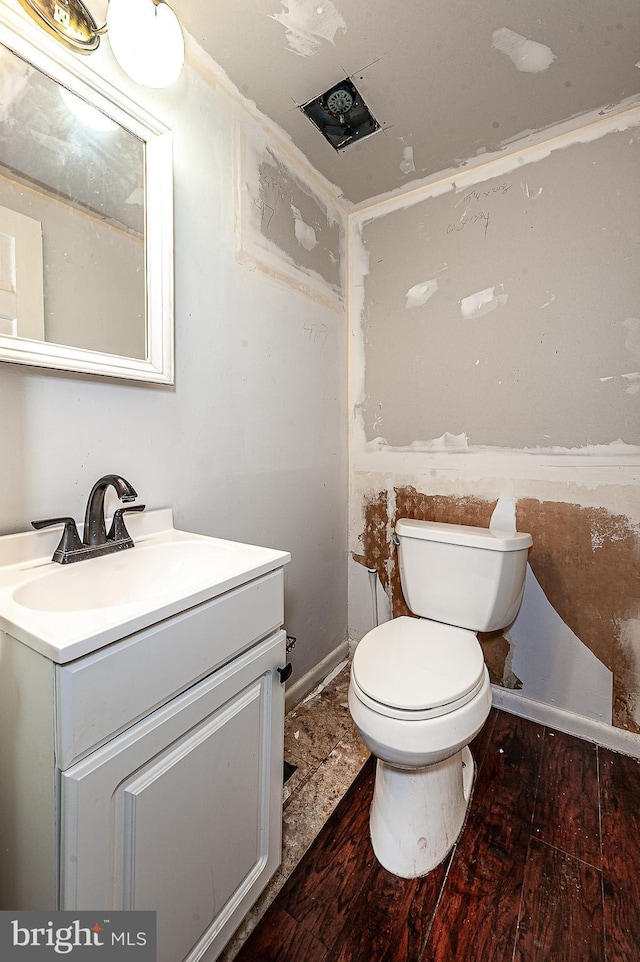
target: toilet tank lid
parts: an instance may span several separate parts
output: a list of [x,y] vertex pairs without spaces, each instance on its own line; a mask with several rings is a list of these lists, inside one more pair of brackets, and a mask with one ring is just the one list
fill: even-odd
[[530,534],[522,532],[507,532],[479,527],[409,519],[398,519],[395,529],[397,537],[411,538],[474,547],[503,552],[527,549],[534,543]]

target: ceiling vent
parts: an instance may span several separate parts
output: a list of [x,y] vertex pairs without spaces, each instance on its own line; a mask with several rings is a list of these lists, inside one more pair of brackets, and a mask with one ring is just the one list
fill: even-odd
[[300,108],[319,130],[330,144],[338,151],[361,139],[370,135],[380,128],[380,124],[376,121],[353,82],[348,77],[344,80],[304,105]]

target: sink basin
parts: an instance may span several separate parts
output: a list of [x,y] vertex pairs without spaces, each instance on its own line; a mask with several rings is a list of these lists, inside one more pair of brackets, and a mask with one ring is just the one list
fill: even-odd
[[[176,541],[144,545],[99,558],[55,568],[16,589],[13,593],[14,602],[26,608],[41,611],[70,612],[119,607],[132,604],[144,605],[170,595],[183,594],[197,586],[219,581],[234,567],[234,554],[239,555],[240,551],[233,552],[235,545],[192,541]],[[245,556],[248,545],[237,546]]]
[[47,529],[0,537],[0,640],[3,630],[58,664],[64,664],[203,603],[283,567],[290,559],[288,552],[200,535],[173,528],[172,509],[155,509],[126,519],[136,547],[62,566],[50,561],[61,532]]

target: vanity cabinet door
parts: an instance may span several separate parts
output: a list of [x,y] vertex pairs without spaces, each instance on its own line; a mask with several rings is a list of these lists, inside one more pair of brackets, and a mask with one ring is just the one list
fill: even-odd
[[62,774],[61,909],[144,909],[157,911],[158,962],[176,962],[215,959],[280,862],[284,692],[276,668],[284,666],[285,634],[281,631],[151,715]]

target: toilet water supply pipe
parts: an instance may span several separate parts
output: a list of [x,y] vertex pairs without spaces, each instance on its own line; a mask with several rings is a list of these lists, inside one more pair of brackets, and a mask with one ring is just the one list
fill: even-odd
[[372,600],[373,619],[374,627],[378,627],[379,622],[377,600],[377,569],[373,568],[368,569]]

